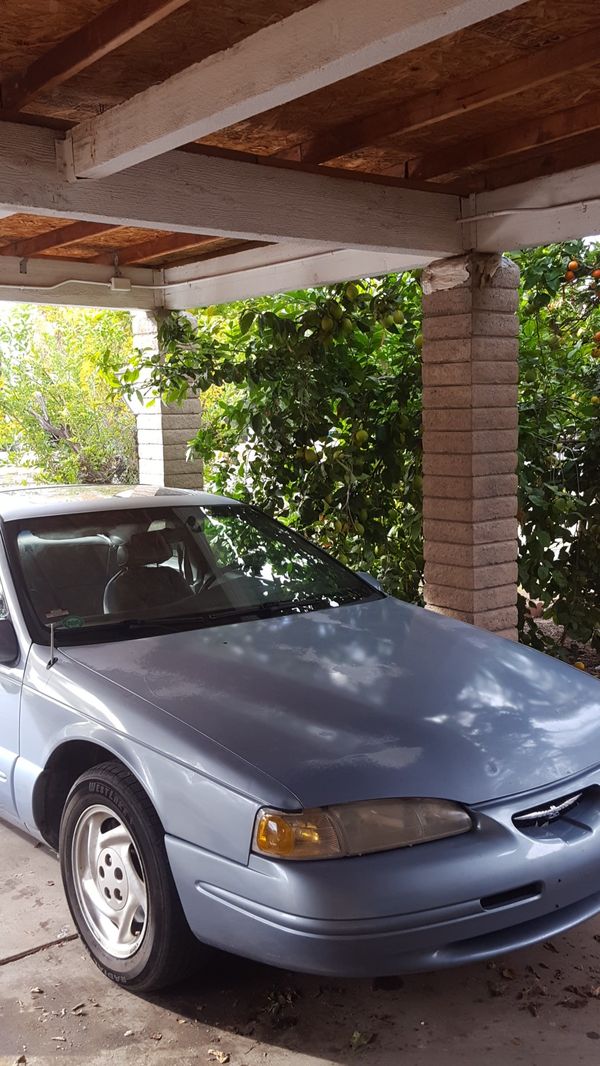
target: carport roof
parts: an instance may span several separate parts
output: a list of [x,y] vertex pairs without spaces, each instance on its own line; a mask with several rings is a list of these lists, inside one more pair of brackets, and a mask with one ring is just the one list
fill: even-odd
[[[138,304],[210,302],[224,293],[211,279],[236,277],[225,296],[252,294],[254,270],[272,270],[253,289],[276,288],[274,277],[307,283],[419,264],[475,246],[488,251],[588,232],[597,227],[588,210],[541,219],[531,227],[533,213],[594,199],[600,154],[600,11],[597,0],[581,0],[567,10],[559,0],[370,0],[152,0],[6,0],[1,41],[0,190],[0,292],[5,298],[18,264],[28,261],[32,287],[60,284],[61,298],[78,294],[64,282],[76,277],[83,286],[122,271],[139,287]],[[466,215],[486,216],[478,227],[463,224]],[[59,175],[53,165],[54,141],[59,142]],[[202,291],[190,289],[189,278],[205,283]],[[513,217],[526,207],[526,223]],[[126,299],[116,288],[112,303]]]

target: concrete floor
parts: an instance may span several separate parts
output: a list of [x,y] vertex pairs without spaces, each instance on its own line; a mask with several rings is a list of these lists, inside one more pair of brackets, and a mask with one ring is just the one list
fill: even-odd
[[156,1066],[230,1062],[231,1066],[397,1066],[514,1066],[573,1066],[600,1062],[600,920],[592,921],[551,943],[509,956],[494,964],[482,964],[447,972],[371,982],[328,981],[281,971],[218,954],[202,974],[166,994],[140,997],[127,993],[104,979],[90,961],[74,933],[63,898],[57,862],[51,853],[0,822],[0,1063],[54,1064],[61,1061],[89,1066]]

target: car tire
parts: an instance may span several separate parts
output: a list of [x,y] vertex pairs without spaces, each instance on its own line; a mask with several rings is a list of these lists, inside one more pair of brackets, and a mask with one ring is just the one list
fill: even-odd
[[61,818],[59,851],[63,884],[73,920],[94,962],[107,977],[124,987],[141,992],[158,990],[185,977],[197,962],[201,947],[187,924],[169,866],[164,841],[164,830],[148,797],[132,774],[118,761],[108,761],[80,775],[69,793]]

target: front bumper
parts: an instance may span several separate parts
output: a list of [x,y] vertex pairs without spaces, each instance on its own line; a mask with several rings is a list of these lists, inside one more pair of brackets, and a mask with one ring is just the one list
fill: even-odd
[[331,976],[369,976],[428,970],[476,961],[545,940],[600,912],[600,789],[594,789],[596,779],[569,783],[567,787],[545,790],[548,799],[592,785],[585,801],[572,816],[527,835],[513,827],[511,814],[545,798],[541,793],[474,811],[478,828],[472,833],[419,847],[358,858],[299,863],[270,861],[253,855],[245,867],[171,837],[166,838],[167,852],[188,923],[198,939],[228,951],[289,969]]

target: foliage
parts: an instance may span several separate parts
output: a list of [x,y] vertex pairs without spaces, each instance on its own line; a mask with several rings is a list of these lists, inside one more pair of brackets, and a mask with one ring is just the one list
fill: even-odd
[[254,501],[269,512],[293,524],[353,567],[376,573],[397,595],[418,600],[422,568],[420,446],[420,367],[418,341],[420,326],[420,287],[415,277],[389,277],[383,282],[367,281],[252,301],[203,313],[198,328],[190,316],[170,317],[162,329],[164,361],[151,363],[154,382],[160,385],[168,402],[181,398],[189,386],[207,393],[204,424],[192,446],[207,460],[207,482],[217,490]]
[[[533,599],[539,599],[546,608],[545,614],[565,628],[565,635],[600,647],[600,311],[598,276],[592,274],[600,265],[600,249],[576,242],[527,251],[515,257],[522,271],[520,358],[521,365],[519,469],[519,512],[522,540],[519,568],[520,583]],[[527,616],[525,597],[520,598],[520,623],[529,642],[540,643],[539,633]]]
[[[167,319],[162,330],[163,358],[139,362],[125,371],[125,387],[134,388],[142,367],[169,402],[181,399],[189,387],[203,393],[204,425],[191,446],[205,459],[208,486],[243,499],[248,498],[302,530],[353,567],[376,573],[388,590],[406,599],[419,600],[423,569],[421,531],[420,324],[421,292],[417,276],[406,274],[243,302]],[[597,253],[580,242],[523,252],[515,257],[521,268],[520,516],[522,532],[520,574],[521,586],[578,640],[597,639],[600,616],[598,481],[600,416],[598,367],[600,316],[592,261]],[[520,619],[524,640],[541,640],[527,617],[525,597],[521,597]],[[566,263],[576,259],[578,268],[565,278]]]
[[45,481],[76,482],[135,481],[136,463],[135,418],[123,400],[115,397],[103,369],[115,367],[131,357],[132,346],[130,318],[126,313],[65,308],[21,306],[12,310],[0,322],[0,446],[11,463],[30,468],[34,479]]

